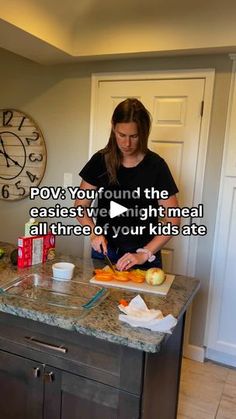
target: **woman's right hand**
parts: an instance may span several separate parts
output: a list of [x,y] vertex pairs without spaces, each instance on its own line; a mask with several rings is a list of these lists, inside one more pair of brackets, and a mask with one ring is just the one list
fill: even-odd
[[92,248],[100,253],[106,254],[107,252],[107,241],[105,237],[106,236],[100,235],[95,235],[93,232],[90,237]]

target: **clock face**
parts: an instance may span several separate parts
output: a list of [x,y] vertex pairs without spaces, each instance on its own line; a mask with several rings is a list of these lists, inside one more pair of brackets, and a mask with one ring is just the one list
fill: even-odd
[[40,130],[30,116],[20,111],[9,109],[2,109],[0,112],[0,199],[5,200],[18,200],[24,198],[29,195],[30,187],[34,186],[38,186],[42,179],[45,171],[46,163],[46,148],[44,139]]

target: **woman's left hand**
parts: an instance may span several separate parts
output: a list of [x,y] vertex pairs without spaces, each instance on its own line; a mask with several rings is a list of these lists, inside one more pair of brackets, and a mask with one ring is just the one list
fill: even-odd
[[127,270],[131,268],[135,265],[141,265],[147,261],[148,257],[149,256],[145,253],[126,253],[117,261],[116,266],[118,270],[122,271]]

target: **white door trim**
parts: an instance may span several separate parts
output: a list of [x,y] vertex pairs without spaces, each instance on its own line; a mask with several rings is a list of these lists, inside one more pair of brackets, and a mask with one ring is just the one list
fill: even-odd
[[[177,70],[155,71],[132,72],[96,73],[92,74],[91,98],[90,128],[88,158],[90,158],[92,154],[92,142],[94,130],[94,126],[93,125],[97,108],[97,93],[100,81],[111,81],[134,80],[178,79],[193,79],[200,78],[205,79],[204,100],[204,111],[201,124],[197,167],[196,174],[196,181],[194,195],[193,206],[197,205],[201,203],[203,188],[204,174],[206,159],[211,110],[213,93],[215,70],[213,69],[191,69],[189,70]],[[189,254],[187,266],[187,276],[194,276],[195,272],[197,249],[197,237],[190,237],[190,243]],[[87,247],[85,242],[85,250],[84,254],[87,254]]]
[[[235,119],[236,68],[236,54],[230,54],[230,58],[233,60],[232,67],[231,80],[227,116],[223,156],[218,202],[215,233],[212,257],[209,292],[207,316],[204,340],[204,344],[206,347],[206,356],[210,359],[236,367],[235,348],[235,344],[228,341],[223,341],[219,338],[221,314],[222,298],[226,278],[225,269],[227,262],[228,238],[230,229],[231,209],[232,204],[230,201],[233,197],[232,189],[235,189],[235,178],[236,174],[235,169],[229,161],[229,154],[232,153],[232,146],[235,136],[232,125]],[[224,249],[222,253],[221,248]]]

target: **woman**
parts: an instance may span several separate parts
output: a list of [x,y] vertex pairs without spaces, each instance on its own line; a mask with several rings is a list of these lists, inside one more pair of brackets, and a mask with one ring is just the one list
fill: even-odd
[[[179,219],[166,216],[166,208],[171,207],[177,207],[178,203],[175,195],[178,190],[166,163],[159,155],[149,150],[147,146],[151,125],[151,119],[149,113],[141,102],[133,97],[122,102],[115,108],[112,118],[112,126],[109,141],[105,148],[95,153],[80,173],[82,180],[80,188],[86,190],[104,188],[104,191],[110,191],[110,196],[114,196],[115,202],[128,208],[128,212],[110,219],[109,215],[103,216],[99,213],[96,220],[96,225],[104,227],[104,234],[97,236],[91,233],[92,257],[103,258],[103,254],[107,253],[115,264],[118,270],[126,270],[138,265],[141,269],[147,269],[154,266],[162,267],[160,249],[170,240],[171,235],[156,234],[154,226],[160,225],[154,209],[150,211],[151,207],[158,211],[158,206],[163,206],[165,223],[177,226],[179,225]],[[77,199],[75,205],[85,208],[84,217],[77,218],[82,225],[88,225],[93,229],[95,225],[92,217],[87,216],[86,208],[91,206],[91,200],[86,199],[82,200]],[[101,194],[98,199],[98,208],[109,210],[110,200]],[[168,191],[167,198],[156,200],[154,191]],[[147,218],[139,216],[144,208],[149,212]],[[133,195],[134,190],[138,196]]]

